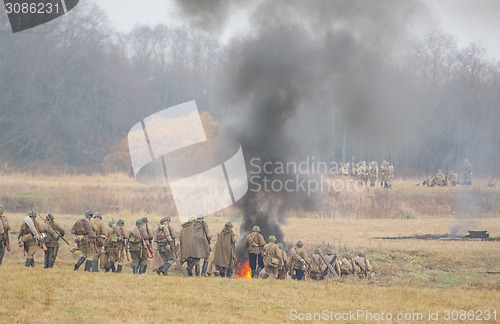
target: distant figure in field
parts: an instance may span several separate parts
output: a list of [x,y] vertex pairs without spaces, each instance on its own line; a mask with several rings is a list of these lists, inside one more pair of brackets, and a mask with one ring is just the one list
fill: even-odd
[[215,249],[215,253],[214,262],[217,269],[221,277],[225,277],[229,278],[232,277],[234,267],[236,263],[236,252],[235,250],[236,236],[233,230],[233,224],[230,222],[226,222],[224,227],[218,235]]
[[464,160],[463,169],[463,184],[466,185],[472,185],[472,166],[468,159],[466,159]]
[[299,280],[304,280],[304,274],[309,268],[309,264],[306,259],[307,259],[307,255],[303,247],[303,242],[299,240],[294,247],[290,250],[290,254],[291,262],[289,262],[291,265],[291,269],[294,273],[294,279]]
[[7,219],[4,215],[4,210],[3,206],[0,206],[0,265],[2,264],[3,256],[4,258],[5,251],[10,251],[10,247],[9,234],[10,227],[8,223]]
[[73,226],[71,232],[75,237],[75,242],[77,245],[77,247],[81,254],[81,256],[74,266],[74,271],[78,270],[81,265],[85,262],[85,266],[84,271],[91,271],[92,261],[93,255],[97,253],[96,244],[96,229],[91,221],[93,215],[92,211],[89,210],[85,212],[85,217],[77,221]]
[[107,242],[106,240],[108,258],[108,262],[105,268],[105,273],[110,271],[118,273],[122,271],[125,254],[127,253],[126,248],[126,241],[129,237],[127,233],[124,228],[124,221],[120,218],[116,223],[111,225],[111,231],[108,231]]
[[276,243],[276,237],[272,234],[269,238],[269,243],[264,246],[263,251],[265,255],[264,265],[264,269],[259,273],[259,278],[266,279],[270,277],[276,279],[278,275],[278,269],[282,266],[285,261],[283,259],[283,255],[281,251]]
[[266,245],[264,238],[260,232],[260,226],[254,226],[251,232],[246,236],[245,241],[245,249],[249,256],[249,260],[252,276],[252,278],[256,277],[259,273],[264,267],[263,257],[262,252],[262,248]]
[[369,174],[370,186],[373,187],[374,187],[378,179],[378,167],[377,162],[373,161],[370,164],[369,170]]
[[147,243],[146,243],[150,238],[147,233],[147,231],[143,219],[138,219],[135,224],[135,225],[130,228],[128,232],[129,238],[128,240],[129,244],[129,249],[133,267],[133,274],[144,274],[146,271],[148,260],[148,253],[146,249]]
[[432,181],[433,185],[436,186],[444,186],[446,183],[446,178],[442,170],[438,170],[438,171]]
[[195,275],[198,276],[200,275],[200,260],[204,259],[201,271],[201,275],[205,277],[208,266],[208,259],[210,255],[210,243],[212,236],[210,232],[209,228],[207,224],[204,220],[204,216],[200,214],[196,218],[193,222],[192,228],[190,233],[189,242],[188,256],[187,261],[188,265],[187,269],[189,277],[193,275],[193,266],[195,269]]
[[175,235],[176,234],[172,233],[169,225],[171,220],[171,216],[166,216],[160,220],[160,224],[155,228],[154,233],[154,241],[156,244],[156,248],[162,260],[162,265],[156,269],[156,273],[159,274],[167,275],[169,269],[174,262],[174,253],[173,249],[175,249],[174,243]]
[[[96,212],[92,220],[94,227],[96,231],[96,248],[97,250],[92,259],[92,272],[98,272],[99,266],[99,262],[105,253],[104,249],[107,236],[107,229],[105,225],[102,220],[102,213]],[[104,269],[106,264],[102,265],[101,263],[101,268]]]
[[40,223],[36,219],[36,212],[32,209],[26,217],[25,217],[18,234],[18,241],[20,246],[23,247],[27,257],[25,265],[27,267],[35,267],[34,256],[36,252],[40,247],[43,239],[41,233],[44,232],[44,229]]
[[45,252],[44,261],[44,268],[53,268],[53,266],[57,257],[59,246],[59,234],[64,237],[65,233],[63,228],[56,223],[52,214],[48,213],[46,216],[45,221],[42,225],[47,235],[45,239],[44,239],[47,249]]

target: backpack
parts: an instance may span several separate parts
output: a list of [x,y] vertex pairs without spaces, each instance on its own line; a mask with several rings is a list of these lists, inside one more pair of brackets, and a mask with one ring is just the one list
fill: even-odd
[[87,233],[87,232],[83,223],[83,220],[78,220],[73,226],[71,230],[71,233],[75,235],[86,235]]

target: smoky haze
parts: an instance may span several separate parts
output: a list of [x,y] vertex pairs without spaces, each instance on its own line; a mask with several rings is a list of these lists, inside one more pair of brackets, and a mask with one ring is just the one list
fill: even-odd
[[[229,55],[221,78],[224,82],[219,94],[232,109],[223,123],[223,132],[241,142],[247,159],[256,158],[263,162],[301,161],[310,156],[326,161],[337,158],[332,150],[336,139],[332,136],[336,118],[341,119],[350,136],[367,141],[370,146],[383,142],[398,145],[394,135],[398,133],[405,117],[401,105],[413,101],[402,87],[405,83],[404,76],[395,69],[396,61],[403,47],[411,43],[409,31],[412,22],[426,13],[426,7],[416,1],[385,1],[381,2],[357,1],[261,1],[249,16],[252,32],[242,38],[236,38],[228,44]],[[285,220],[288,211],[314,208],[318,195],[301,192],[283,191],[269,193],[250,191],[239,205],[244,216],[241,232],[249,232],[254,225],[260,225],[264,236],[274,234],[282,241],[283,234],[278,225]],[[188,18],[195,17],[200,21],[210,22],[219,15],[221,5],[231,6],[229,1],[178,1]],[[260,174],[256,178],[287,180],[293,175]],[[224,13],[225,19],[217,26],[222,30],[227,17]]]

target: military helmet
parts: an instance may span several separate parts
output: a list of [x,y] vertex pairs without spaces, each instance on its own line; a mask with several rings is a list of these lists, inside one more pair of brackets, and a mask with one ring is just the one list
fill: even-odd
[[204,215],[202,214],[198,214],[196,217],[196,219],[203,219],[204,217]]
[[140,219],[136,220],[136,226],[140,226],[144,224],[145,224],[143,220],[144,219]]
[[93,216],[93,212],[91,210],[87,210],[85,213],[85,217],[92,218]]
[[233,224],[229,221],[225,223],[225,227],[228,228],[233,228]]
[[31,210],[28,214],[29,217],[36,217],[37,216],[35,211],[32,209]]
[[149,218],[145,217],[140,218],[142,219],[143,223],[146,223],[144,224],[148,223],[148,219]]
[[260,227],[256,225],[255,225],[252,230],[253,231],[260,232]]
[[0,206],[0,214],[1,216],[4,212],[4,210],[3,206]]
[[283,250],[284,248],[284,247],[283,243],[280,242],[277,244],[280,249]]
[[160,225],[161,223],[162,225],[166,222],[172,221],[170,220],[172,219],[168,216],[165,216],[167,217],[163,217],[160,221]]
[[111,227],[112,227],[115,223],[114,219],[112,219],[108,222],[108,226]]
[[330,248],[326,248],[328,249],[325,249],[325,254],[330,255],[334,255],[336,254],[334,250]]
[[270,235],[268,239],[269,242],[275,242],[276,241],[276,237],[274,235]]
[[100,212],[96,212],[94,215],[94,218],[98,218],[102,219],[102,214]]
[[124,224],[124,223],[123,219],[120,219],[115,223],[119,226],[123,226]]
[[46,221],[53,221],[54,219],[53,215],[50,213],[48,213],[45,218]]
[[300,240],[299,239],[296,243],[296,246],[300,248],[303,247],[303,242]]
[[357,254],[357,256],[362,257],[366,256],[365,255],[363,251],[359,251]]
[[344,258],[348,259],[352,256],[348,253],[344,253],[343,255],[343,259]]
[[195,220],[195,218],[196,217],[192,216],[190,217],[189,217],[188,221],[191,222]]

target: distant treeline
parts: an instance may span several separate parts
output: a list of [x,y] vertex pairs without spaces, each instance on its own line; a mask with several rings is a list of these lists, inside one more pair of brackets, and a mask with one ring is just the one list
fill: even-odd
[[[0,170],[83,173],[102,172],[130,172],[126,136],[131,126],[146,116],[172,105],[195,99],[200,109],[209,112],[217,120],[222,121],[231,114],[231,105],[217,97],[223,75],[232,72],[225,64],[228,50],[215,36],[199,30],[158,25],[154,27],[138,26],[126,35],[111,29],[103,12],[93,4],[81,3],[78,9],[73,10],[71,17],[24,32],[12,34],[4,15],[0,16]],[[490,59],[481,44],[474,43],[460,49],[453,37],[437,30],[416,41],[404,58],[392,65],[383,65],[384,76],[392,76],[401,87],[391,92],[401,104],[396,114],[380,111],[382,118],[373,118],[372,124],[384,123],[387,133],[359,132],[351,118],[336,109],[335,97],[301,105],[324,106],[330,114],[323,119],[332,132],[321,135],[332,137],[324,152],[325,158],[336,161],[390,161],[395,167],[396,176],[433,174],[439,169],[460,171],[463,159],[467,158],[472,162],[475,174],[497,177],[500,173],[500,65]],[[380,89],[371,89],[375,93],[391,93],[380,84]]]

